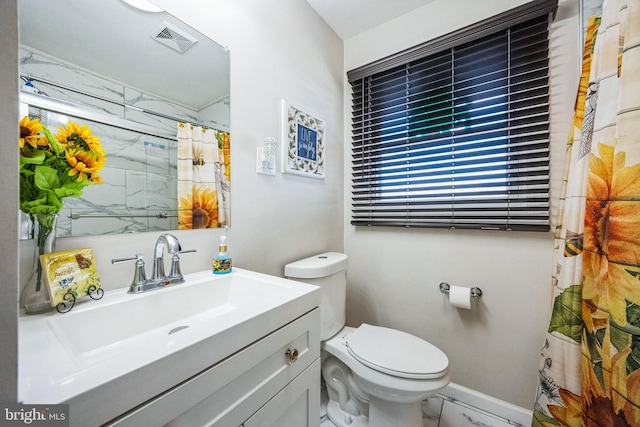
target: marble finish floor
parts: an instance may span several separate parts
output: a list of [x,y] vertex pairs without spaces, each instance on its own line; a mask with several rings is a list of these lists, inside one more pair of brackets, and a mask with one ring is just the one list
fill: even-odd
[[[423,427],[518,427],[523,425],[516,422],[508,420],[478,408],[473,407],[464,403],[443,395],[436,395],[423,402],[422,406],[423,414]],[[321,420],[320,427],[336,427],[326,416],[326,396],[323,392],[323,399],[321,409]]]

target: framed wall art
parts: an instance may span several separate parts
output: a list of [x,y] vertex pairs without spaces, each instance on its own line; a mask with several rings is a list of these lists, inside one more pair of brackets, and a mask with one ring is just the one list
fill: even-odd
[[325,179],[325,138],[326,126],[325,121],[288,104],[286,100],[282,100],[282,116],[283,120],[282,143],[282,172],[299,175],[311,178]]

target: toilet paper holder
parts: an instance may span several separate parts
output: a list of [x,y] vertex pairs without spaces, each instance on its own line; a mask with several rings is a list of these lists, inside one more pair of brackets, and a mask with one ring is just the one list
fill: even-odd
[[[470,291],[471,296],[475,299],[479,299],[482,295],[482,290],[478,287],[472,287]],[[440,282],[439,288],[442,293],[449,293],[450,289],[450,285],[446,282],[442,282],[441,284]]]

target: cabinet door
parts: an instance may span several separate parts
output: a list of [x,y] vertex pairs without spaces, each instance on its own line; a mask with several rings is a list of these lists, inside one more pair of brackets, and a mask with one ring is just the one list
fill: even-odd
[[[317,360],[320,354],[319,325],[319,310],[315,309],[305,315],[293,321],[210,368],[178,385],[143,405],[120,417],[108,425],[121,427],[158,426],[183,427],[212,426],[237,426],[253,414],[302,372]],[[297,349],[297,359],[292,363],[291,353]],[[316,374],[318,382],[321,374],[318,367]]]
[[307,427],[318,427],[320,420],[320,361],[318,358],[313,364],[277,394],[242,425],[246,427],[281,427],[286,426]]

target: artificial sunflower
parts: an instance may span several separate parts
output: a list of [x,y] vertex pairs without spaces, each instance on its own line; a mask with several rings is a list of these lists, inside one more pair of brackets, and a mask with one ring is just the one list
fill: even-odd
[[48,146],[49,142],[45,137],[44,139],[42,134],[43,130],[43,127],[38,118],[32,119],[26,116],[21,119],[19,124],[20,128],[19,148],[24,149],[26,144],[36,149],[39,146]]
[[218,213],[217,192],[207,188],[203,189],[194,185],[190,194],[184,198],[180,198],[180,202],[178,218],[179,229],[191,229],[214,228],[218,228]]
[[87,149],[99,156],[104,156],[105,152],[97,136],[92,135],[92,131],[86,124],[82,125],[73,122],[69,122],[66,126],[58,126],[58,133],[56,136],[59,142],[65,147],[72,145],[80,145],[83,149]]
[[54,136],[37,118],[33,119],[26,116],[20,120],[20,137],[19,141],[20,163],[20,208],[24,213],[36,215],[42,223],[44,216],[58,213],[63,207],[61,199],[65,197],[80,197],[85,186],[102,182],[102,178],[97,175],[105,165],[104,151],[97,137],[92,135],[88,127],[71,122],[66,126],[59,129],[59,133]]
[[78,182],[80,182],[90,178],[100,170],[103,166],[104,160],[90,152],[72,148],[66,151],[66,159],[71,168],[68,173],[71,176],[78,175]]

